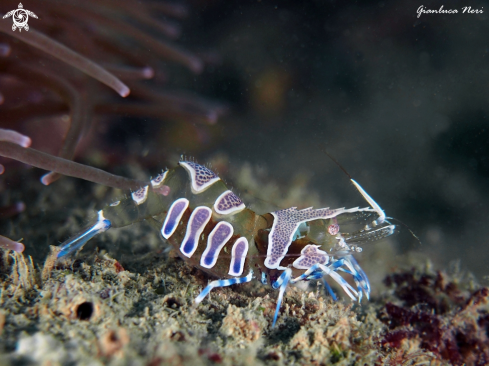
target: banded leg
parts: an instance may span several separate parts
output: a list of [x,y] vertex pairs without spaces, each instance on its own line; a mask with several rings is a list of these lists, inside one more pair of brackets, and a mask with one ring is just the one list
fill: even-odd
[[324,278],[325,277],[321,277],[322,282],[325,288],[331,296],[335,302],[336,300],[337,302],[337,298],[333,291],[331,287]]
[[275,312],[273,321],[272,328],[275,326],[281,304],[285,290],[291,278],[292,270],[291,268],[287,268],[276,281],[272,285],[273,288],[276,289],[280,287],[279,295],[277,301],[276,311]]
[[251,281],[253,277],[253,271],[250,271],[250,272],[246,277],[212,281],[204,290],[202,290],[200,294],[195,298],[194,302],[194,306],[197,306],[209,293],[212,289],[220,287],[224,287],[236,284],[246,283]]
[[366,288],[362,286],[362,279],[356,271],[353,271],[342,268],[338,268],[338,271],[341,271],[348,274],[352,275],[352,276],[357,287],[358,297],[358,301],[360,304],[363,297],[363,293],[365,292],[368,300],[369,298],[369,294]]
[[[368,300],[369,299],[370,287],[367,276],[352,256],[349,255],[334,262],[334,264],[338,271],[341,271],[350,274],[353,278],[357,287],[358,297],[358,302],[361,302],[364,292]],[[305,279],[306,280],[320,279],[324,276],[324,272],[320,269],[315,271],[308,275]],[[326,288],[331,295],[336,301],[336,297],[327,283],[323,278],[323,284],[328,287]],[[340,266],[345,265],[350,269],[348,271]],[[354,266],[352,262],[352,258],[356,265]],[[355,269],[358,268],[359,270]]]
[[358,296],[357,291],[349,284],[338,274],[335,271],[344,264],[343,258],[327,266],[317,263],[312,266],[304,273],[300,276],[296,278],[291,281],[293,283],[304,280],[307,280],[308,277],[319,269],[326,275],[328,275],[336,281],[342,288],[345,292],[352,300],[356,300],[356,296]]
[[69,239],[62,244],[61,251],[58,253],[57,258],[60,258],[67,255],[72,253],[77,250],[82,248],[84,244],[96,235],[103,232],[107,231],[111,226],[111,222],[103,217],[103,211],[98,211],[98,221],[93,225],[85,229],[79,234]]
[[336,302],[337,298],[329,284],[324,280],[324,273],[321,269],[317,269],[317,270],[310,274],[306,279],[307,280],[316,280],[321,279],[325,289],[333,299]]
[[350,269],[355,280],[358,281],[366,295],[367,299],[369,299],[369,295],[371,290],[369,280],[366,274],[352,255],[348,255],[343,257],[345,265]]

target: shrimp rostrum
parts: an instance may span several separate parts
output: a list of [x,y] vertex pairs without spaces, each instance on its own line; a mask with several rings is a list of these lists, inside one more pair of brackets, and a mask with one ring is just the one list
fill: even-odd
[[[180,161],[179,166],[162,173],[152,180],[149,185],[139,189],[126,198],[111,204],[99,211],[97,221],[79,234],[63,243],[57,258],[65,256],[78,250],[92,237],[109,229],[123,227],[146,219],[158,227],[162,237],[170,243],[184,261],[208,273],[218,279],[209,283],[195,299],[195,305],[200,303],[212,289],[251,281],[256,278],[264,284],[270,283],[279,293],[273,324],[275,325],[285,289],[289,283],[328,278],[336,282],[351,299],[360,301],[364,295],[368,298],[371,290],[368,278],[353,256],[361,250],[360,244],[388,237],[396,231],[396,226],[390,223],[380,207],[356,181],[351,181],[371,207],[306,209],[298,210],[294,207],[260,215],[247,208],[240,198],[230,190],[216,174],[206,167],[191,161]],[[339,273],[351,274],[355,286],[347,282]],[[328,283],[324,281],[326,289],[336,298]]]

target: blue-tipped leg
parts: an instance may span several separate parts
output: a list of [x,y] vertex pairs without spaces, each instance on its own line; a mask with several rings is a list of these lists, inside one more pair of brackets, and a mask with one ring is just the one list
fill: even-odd
[[324,276],[324,272],[322,270],[318,269],[313,272],[306,277],[305,280],[309,281],[312,280],[316,280],[322,278]]
[[81,233],[75,237],[69,239],[62,244],[61,251],[58,253],[57,258],[60,258],[76,251],[79,249],[94,236],[107,230],[111,227],[111,222],[104,218],[102,211],[99,211],[98,216],[99,214],[98,220],[95,224],[86,229]]
[[[323,270],[319,268],[318,268],[311,273],[302,279],[307,281],[312,280],[316,280],[321,279],[325,289],[333,299],[336,302],[337,298],[329,284],[324,280],[324,276],[325,274]],[[297,278],[293,281],[296,282]],[[349,271],[345,271],[349,273],[351,272]],[[302,275],[301,277],[298,278],[302,278]]]
[[253,271],[249,271],[251,272],[245,277],[239,278],[234,278],[223,280],[219,280],[213,281],[195,298],[194,303],[195,306],[199,304],[209,293],[213,288],[224,287],[236,284],[246,283],[251,281],[253,277]]
[[368,278],[366,274],[352,255],[348,255],[343,258],[346,266],[351,270],[353,277],[359,288],[361,287],[368,300],[370,293],[371,289],[370,284]]
[[337,298],[332,289],[330,285],[325,281],[324,277],[321,277],[322,282],[325,288],[329,293],[335,302],[336,300],[337,302]]
[[307,280],[309,276],[314,275],[319,269],[324,275],[328,275],[340,285],[345,292],[352,300],[356,300],[356,296],[358,296],[358,292],[354,289],[338,274],[335,271],[344,264],[344,258],[331,263],[327,266],[317,263],[312,266],[304,273],[300,276],[292,280],[292,284],[303,280]]
[[349,274],[352,275],[353,278],[357,287],[358,297],[358,301],[360,304],[363,297],[363,293],[364,291],[366,295],[367,293],[367,299],[368,297],[368,292],[364,286],[362,289],[362,279],[356,271],[353,271],[347,270],[343,268],[338,268],[338,270]]
[[273,321],[272,328],[275,326],[279,311],[285,290],[290,280],[292,272],[292,269],[288,268],[287,268],[276,281],[272,285],[273,288],[276,289],[280,287],[280,289]]

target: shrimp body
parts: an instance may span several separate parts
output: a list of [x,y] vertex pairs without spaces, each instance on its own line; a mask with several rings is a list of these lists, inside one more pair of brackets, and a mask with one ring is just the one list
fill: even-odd
[[[260,215],[249,209],[236,194],[232,192],[216,174],[206,167],[191,161],[181,161],[178,166],[162,173],[152,180],[149,185],[141,188],[123,200],[112,203],[98,212],[98,221],[79,234],[63,243],[58,258],[77,251],[94,236],[111,228],[122,227],[146,220],[159,230],[163,239],[168,241],[185,262],[216,277],[195,299],[195,304],[199,304],[213,288],[248,282],[255,278],[280,290],[273,325],[276,321],[285,289],[289,283],[319,279],[327,276],[337,282],[351,299],[361,301],[363,294],[368,298],[371,290],[368,278],[352,255],[362,249],[357,245],[369,241],[375,241],[392,235],[397,227],[388,221],[379,205],[353,180],[355,186],[371,206],[366,208],[334,209],[327,208],[298,210],[294,207]],[[343,229],[358,221],[366,223],[361,228],[348,233]],[[356,288],[352,287],[338,272],[345,272],[352,275]],[[326,281],[327,290],[335,297]]]

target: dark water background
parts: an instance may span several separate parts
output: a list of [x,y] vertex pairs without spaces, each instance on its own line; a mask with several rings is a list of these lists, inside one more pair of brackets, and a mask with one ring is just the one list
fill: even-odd
[[[203,1],[195,3],[195,10],[185,29],[184,40],[190,44],[212,46],[223,56],[222,67],[209,70],[192,85],[203,94],[227,101],[232,105],[232,114],[220,122],[222,138],[218,148],[237,159],[265,165],[278,180],[286,181],[297,172],[312,175],[312,186],[324,195],[324,201],[346,206],[364,204],[343,174],[321,150],[322,145],[338,159],[390,215],[407,223],[423,242],[420,246],[405,230],[398,238],[400,251],[414,250],[426,252],[440,267],[455,259],[481,277],[488,273],[489,252],[487,245],[489,210],[489,111],[488,107],[489,75],[489,49],[488,4],[483,2],[369,1],[350,2],[332,1]],[[424,14],[417,18],[417,10],[422,4],[427,9],[458,9],[458,14]],[[463,5],[482,10],[482,14],[463,14]]]

